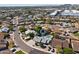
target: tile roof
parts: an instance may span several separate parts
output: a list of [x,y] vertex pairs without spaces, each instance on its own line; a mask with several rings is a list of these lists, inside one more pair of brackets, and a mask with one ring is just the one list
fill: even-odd
[[79,41],[73,40],[72,41],[72,47],[74,51],[78,51],[79,53]]
[[0,41],[3,40],[4,35],[1,31],[0,34]]
[[[50,45],[53,47],[61,47],[62,41],[61,39],[53,39]],[[64,44],[62,45],[66,48],[70,47],[69,46],[68,42],[69,41],[65,40],[63,42]]]
[[4,34],[1,32],[0,33],[0,49],[6,47],[7,41],[2,38],[4,38]]

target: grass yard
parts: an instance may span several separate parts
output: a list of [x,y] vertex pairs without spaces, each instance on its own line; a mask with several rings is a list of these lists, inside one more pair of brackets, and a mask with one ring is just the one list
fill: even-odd
[[20,50],[21,51],[17,51],[16,54],[26,54],[24,52]]
[[79,32],[78,32],[73,35],[78,36],[79,36]]

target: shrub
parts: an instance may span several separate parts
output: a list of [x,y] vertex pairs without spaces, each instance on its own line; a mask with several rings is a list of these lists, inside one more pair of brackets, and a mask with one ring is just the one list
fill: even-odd
[[19,30],[21,32],[25,32],[26,31],[25,27],[20,27]]

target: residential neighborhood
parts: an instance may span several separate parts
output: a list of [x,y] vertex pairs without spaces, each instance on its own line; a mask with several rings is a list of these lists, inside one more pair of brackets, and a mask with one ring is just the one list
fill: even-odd
[[0,54],[78,54],[79,52],[79,6],[78,4],[76,8],[76,5],[73,5],[67,4],[65,5],[49,6],[28,6],[30,7],[26,6],[22,7],[23,6],[19,7],[18,6],[16,7],[0,7]]

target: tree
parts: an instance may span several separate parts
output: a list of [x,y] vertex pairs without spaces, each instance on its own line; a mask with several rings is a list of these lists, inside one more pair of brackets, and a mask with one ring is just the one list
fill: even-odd
[[26,30],[27,29],[23,26],[19,28],[20,33],[21,32],[25,32]]
[[4,33],[4,39],[9,38],[10,38],[10,35],[8,33]]
[[41,18],[40,20],[45,22],[47,20],[45,18]]
[[8,48],[13,48],[14,47],[14,43],[13,40],[9,40],[8,43],[9,43]]
[[0,24],[0,29],[2,27]]
[[3,22],[0,22],[0,26],[2,23]]
[[30,36],[32,39],[34,37],[34,33],[28,33],[27,36]]
[[35,26],[34,30],[39,33],[42,28],[41,26]]
[[53,32],[50,34],[55,38],[57,34]]
[[11,23],[8,27],[10,31],[13,31],[13,25]]
[[40,42],[40,47],[44,49],[45,48],[47,47],[43,45],[45,44],[41,43]]
[[60,47],[56,47],[57,51],[57,53],[62,53],[62,49]]
[[52,20],[51,19],[48,19],[47,18],[46,23],[51,24],[52,22]]

